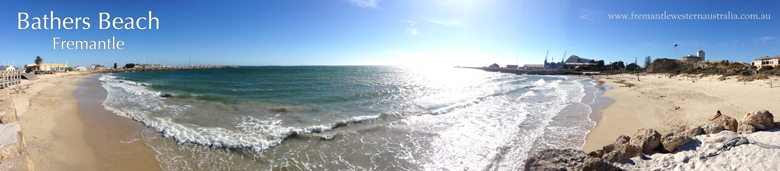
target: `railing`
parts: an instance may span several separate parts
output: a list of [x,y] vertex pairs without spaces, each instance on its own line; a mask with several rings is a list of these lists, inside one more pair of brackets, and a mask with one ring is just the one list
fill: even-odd
[[21,83],[22,75],[21,77],[22,72],[20,71],[0,71],[0,88],[5,88],[9,87],[13,85],[16,85]]

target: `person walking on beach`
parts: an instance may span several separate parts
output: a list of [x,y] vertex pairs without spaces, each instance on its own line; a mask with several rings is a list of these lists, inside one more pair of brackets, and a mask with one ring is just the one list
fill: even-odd
[[720,111],[718,110],[716,115],[714,115],[712,119],[709,119],[709,121],[713,121],[714,120],[722,115]]

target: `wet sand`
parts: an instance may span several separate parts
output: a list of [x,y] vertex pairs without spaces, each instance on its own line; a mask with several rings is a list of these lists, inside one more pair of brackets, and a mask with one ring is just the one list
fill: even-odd
[[141,123],[125,117],[119,116],[105,109],[102,103],[107,93],[101,86],[99,79],[100,75],[96,75],[78,84],[81,88],[76,90],[74,94],[78,100],[79,108],[79,115],[84,124],[85,141],[94,151],[97,157],[98,167],[99,170],[143,170],[147,171],[156,170],[161,170],[155,158],[156,152],[145,145],[141,139],[141,133],[142,129],[151,129],[146,127]]
[[102,89],[97,81],[97,86],[79,86],[82,82],[95,74],[83,72],[71,72],[46,75],[39,75],[38,79],[33,81],[23,80],[21,84],[10,89],[29,154],[37,170],[160,170],[154,156],[155,152],[138,141],[133,142],[134,138],[140,137],[137,132],[145,128],[142,124],[127,118],[121,117],[104,109],[101,103],[89,96],[79,95],[80,92],[98,92]]

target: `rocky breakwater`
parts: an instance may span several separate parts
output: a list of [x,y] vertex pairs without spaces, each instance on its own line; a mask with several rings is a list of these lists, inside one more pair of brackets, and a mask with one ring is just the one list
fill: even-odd
[[[621,163],[635,157],[648,158],[644,155],[650,155],[660,153],[676,153],[680,147],[693,142],[697,142],[696,136],[704,134],[708,135],[713,134],[717,134],[724,131],[729,131],[733,134],[748,134],[758,131],[780,128],[780,123],[774,121],[773,115],[769,111],[764,110],[747,113],[740,122],[731,117],[724,115],[720,116],[713,120],[700,125],[688,125],[673,129],[670,133],[662,134],[652,129],[640,129],[632,136],[620,135],[615,142],[602,147],[602,149],[586,153],[582,151],[570,149],[566,150],[548,149],[532,155],[525,162],[525,170],[622,170],[612,163]],[[752,142],[742,137],[745,143]],[[732,146],[740,145],[740,143],[731,143]]]
[[0,89],[0,170],[6,171],[7,170],[33,170],[33,165],[26,151],[26,145],[22,136],[21,127],[17,121],[17,117],[13,102],[10,97],[9,89]]

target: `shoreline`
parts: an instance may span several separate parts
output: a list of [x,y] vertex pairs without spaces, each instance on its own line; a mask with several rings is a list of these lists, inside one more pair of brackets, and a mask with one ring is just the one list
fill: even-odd
[[614,103],[614,100],[607,97],[604,97],[604,93],[610,90],[615,89],[613,87],[605,84],[605,82],[594,78],[591,79],[596,80],[597,84],[593,86],[596,89],[594,93],[594,102],[588,105],[592,109],[588,116],[589,120],[595,123],[594,127],[588,130],[588,131],[583,139],[584,143],[580,148],[582,151],[588,142],[588,136],[590,135],[594,128],[598,126],[603,110]]
[[[127,131],[139,127],[144,127],[141,123],[121,117],[106,110],[97,99],[85,97],[89,94],[80,94],[82,90],[90,86],[82,86],[91,78],[95,78],[98,74],[90,72],[69,72],[48,75],[40,75],[34,80],[22,80],[22,83],[16,86],[10,87],[11,95],[17,110],[19,121],[22,126],[23,137],[26,141],[30,158],[37,169],[50,170],[105,170],[109,169],[154,170],[161,170],[153,154],[145,155],[132,155],[153,152],[150,147],[146,146],[140,141],[124,143],[114,137],[127,136]],[[128,127],[116,123],[129,122],[137,127]],[[119,117],[119,119],[110,119],[110,117]],[[102,88],[98,81],[97,88]],[[112,138],[107,138],[106,135],[112,135]]]
[[145,129],[149,129],[140,122],[124,117],[118,115],[104,108],[102,102],[107,94],[106,90],[102,88],[99,78],[102,74],[98,74],[89,77],[84,81],[78,83],[79,89],[74,92],[75,97],[79,100],[79,116],[83,122],[85,127],[84,136],[86,143],[96,152],[99,170],[110,170],[118,168],[132,170],[162,170],[158,162],[155,158],[156,152],[146,145],[142,139],[141,132]]

